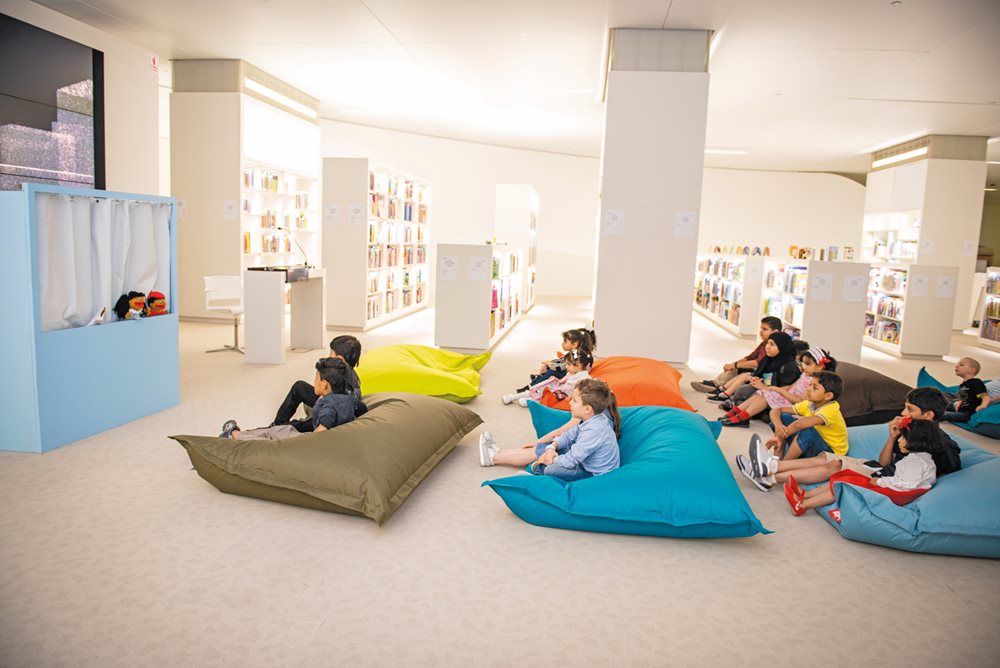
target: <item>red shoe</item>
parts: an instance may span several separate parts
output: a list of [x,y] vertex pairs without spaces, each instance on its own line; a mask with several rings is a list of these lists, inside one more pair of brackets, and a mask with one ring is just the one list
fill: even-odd
[[801,500],[805,497],[805,492],[799,485],[793,476],[789,474],[788,484],[791,488],[794,495],[797,499]]
[[807,511],[803,506],[802,499],[795,496],[793,489],[789,483],[785,483],[784,488],[785,496],[795,516],[801,516]]

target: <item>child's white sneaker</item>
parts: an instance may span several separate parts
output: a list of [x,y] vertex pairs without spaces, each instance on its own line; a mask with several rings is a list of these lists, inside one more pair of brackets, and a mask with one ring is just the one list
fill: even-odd
[[506,394],[501,397],[503,405],[508,405],[514,401],[514,395],[510,394]]
[[487,431],[480,435],[479,445],[480,463],[482,467],[490,467],[494,465],[493,460],[494,456],[499,449],[490,433]]
[[527,407],[528,405],[528,399],[526,398],[521,398],[517,400],[518,405],[522,407]]

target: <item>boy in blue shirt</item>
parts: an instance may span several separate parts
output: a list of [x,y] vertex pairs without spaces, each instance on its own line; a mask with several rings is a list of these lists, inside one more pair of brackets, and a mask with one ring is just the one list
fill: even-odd
[[281,425],[249,430],[241,430],[235,420],[231,419],[224,424],[220,436],[226,438],[254,440],[280,440],[294,437],[310,431],[321,432],[353,420],[355,416],[355,397],[347,391],[347,379],[350,369],[344,360],[325,356],[317,361],[313,386],[317,399],[313,407],[312,421],[307,424]]

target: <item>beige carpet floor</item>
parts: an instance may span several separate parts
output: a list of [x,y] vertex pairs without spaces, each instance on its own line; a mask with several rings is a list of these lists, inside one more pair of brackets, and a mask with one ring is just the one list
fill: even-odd
[[[229,340],[227,325],[181,325],[181,405],[44,455],[0,453],[0,666],[721,666],[772,665],[997,666],[1000,647],[1000,561],[907,553],[844,540],[816,514],[793,518],[781,493],[764,494],[735,474],[755,513],[774,534],[746,539],[677,540],[542,529],[519,521],[481,482],[504,472],[479,467],[475,431],[434,471],[387,524],[222,494],[200,478],[169,433],[216,433],[224,419],[235,416],[245,427],[267,423],[291,381],[312,376],[312,363],[323,351],[292,353],[284,366],[252,366],[235,354],[201,352]],[[501,405],[499,396],[522,384],[528,370],[557,347],[561,330],[586,323],[590,306],[584,300],[556,299],[540,303],[499,345],[483,374],[483,394],[467,405],[481,415],[502,445],[517,446],[532,436],[526,409]],[[753,342],[737,340],[694,315],[690,369],[684,370],[685,395],[712,420],[720,411],[686,385],[752,348]],[[433,309],[361,335],[366,348],[397,342],[433,344]],[[910,384],[920,364],[865,350],[864,363]],[[952,354],[972,354],[983,362],[985,376],[1000,375],[1000,355],[972,347],[973,338],[955,334]],[[744,451],[750,432],[730,429],[719,440],[727,458]],[[953,359],[928,365],[941,378],[950,378]],[[973,436],[973,440],[998,452],[997,442]]]

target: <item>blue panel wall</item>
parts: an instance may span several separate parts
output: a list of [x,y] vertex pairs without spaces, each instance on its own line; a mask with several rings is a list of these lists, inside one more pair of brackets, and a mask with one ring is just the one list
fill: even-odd
[[[0,193],[0,228],[12,251],[0,267],[0,396],[3,418],[0,422],[0,450],[44,452],[139,418],[179,403],[179,378],[176,203],[171,198],[28,184],[22,192]],[[170,221],[170,314],[141,320],[45,332],[40,331],[37,274],[33,263],[37,255],[34,203],[37,192],[173,203]]]
[[0,231],[6,248],[4,260],[0,264],[0,416],[0,449],[38,453],[41,449],[36,398],[33,292],[31,288],[31,278],[33,273],[30,237],[27,222],[27,200],[22,192],[2,192],[0,196]]

